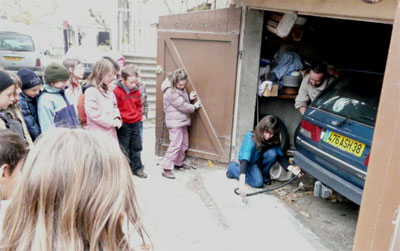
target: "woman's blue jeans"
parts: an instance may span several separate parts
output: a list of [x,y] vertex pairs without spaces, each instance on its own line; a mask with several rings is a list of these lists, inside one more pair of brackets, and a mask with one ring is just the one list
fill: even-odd
[[[266,150],[263,154],[263,159],[261,165],[263,166],[259,168],[256,163],[248,165],[246,169],[246,178],[245,182],[250,186],[258,188],[263,187],[264,182],[270,181],[270,175],[269,171],[273,164],[276,162],[278,153],[277,154],[277,149],[273,148]],[[240,171],[240,164],[234,161],[229,164],[227,172],[230,176],[236,179],[239,179]]]

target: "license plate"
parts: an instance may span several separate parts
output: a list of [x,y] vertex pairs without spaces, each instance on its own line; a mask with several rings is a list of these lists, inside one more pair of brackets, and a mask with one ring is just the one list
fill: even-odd
[[324,141],[342,150],[350,153],[360,158],[365,148],[365,144],[336,133],[329,130],[328,129],[324,136],[323,141]]
[[22,61],[23,59],[23,57],[13,57],[5,56],[3,57],[5,61]]

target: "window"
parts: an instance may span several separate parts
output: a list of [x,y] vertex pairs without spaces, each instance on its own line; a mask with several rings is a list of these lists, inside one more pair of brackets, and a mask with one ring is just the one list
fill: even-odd
[[360,122],[374,127],[376,118],[382,84],[382,75],[372,74],[353,73],[344,76],[338,79],[324,91],[321,94],[317,99],[315,99],[311,106],[318,109],[341,116],[348,119]]
[[0,33],[0,50],[21,51],[34,51],[35,49],[34,44],[31,37],[27,35],[20,34],[14,33]]

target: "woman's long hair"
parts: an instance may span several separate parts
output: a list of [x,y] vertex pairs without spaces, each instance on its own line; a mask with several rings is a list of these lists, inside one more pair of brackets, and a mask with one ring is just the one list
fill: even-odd
[[109,141],[100,135],[79,129],[57,129],[42,136],[30,151],[23,166],[22,177],[6,213],[3,225],[3,233],[0,250],[132,250],[131,242],[135,232],[142,244],[146,244],[144,232],[138,210],[133,180],[128,162],[116,142]]
[[[279,123],[277,117],[276,117],[272,115],[267,115],[257,124],[255,129],[254,132],[253,138],[256,145],[259,150],[260,150],[265,147],[273,145],[279,145],[280,143],[279,130]],[[274,133],[273,137],[267,141],[264,140],[263,133],[268,131]]]
[[96,62],[91,73],[88,77],[85,85],[92,83],[95,87],[99,89],[100,88],[107,92],[108,91],[108,87],[107,86],[103,81],[105,75],[111,72],[116,73],[115,66],[109,59],[103,58]]

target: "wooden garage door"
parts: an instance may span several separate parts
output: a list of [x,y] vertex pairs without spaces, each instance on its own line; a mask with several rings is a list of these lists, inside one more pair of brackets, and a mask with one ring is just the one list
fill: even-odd
[[163,80],[176,69],[182,67],[186,70],[189,78],[187,88],[189,92],[195,89],[204,106],[192,115],[192,124],[189,129],[189,137],[190,145],[186,155],[223,162],[229,162],[231,144],[237,61],[241,8],[229,8],[219,10],[188,13],[161,17],[159,21],[158,38],[157,64],[163,70],[157,75],[156,128],[156,155],[163,156],[169,144],[168,131],[165,127],[161,87]]

